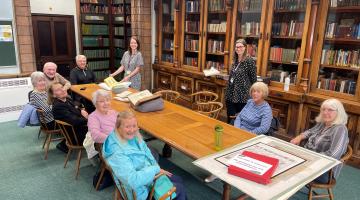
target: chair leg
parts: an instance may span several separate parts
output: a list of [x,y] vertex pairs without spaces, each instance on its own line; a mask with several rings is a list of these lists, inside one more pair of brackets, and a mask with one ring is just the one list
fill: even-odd
[[42,149],[44,149],[46,143],[49,136],[49,134],[46,134],[43,144]]
[[38,140],[40,137],[41,131],[42,131],[40,126],[38,133]]
[[47,160],[48,156],[48,152],[51,141],[51,139],[52,135],[50,134],[48,134],[46,142],[45,151],[45,155],[44,159]]
[[98,191],[99,187],[104,175],[106,169],[104,164],[101,165],[101,170],[100,175],[95,188],[96,190],[97,191]]
[[64,169],[66,167],[68,160],[72,151],[72,149],[69,149],[67,154],[66,157],[64,165]]
[[81,148],[78,153],[78,155],[76,167],[76,175],[75,179],[77,179],[79,172],[81,158],[82,150]]
[[308,200],[312,200],[313,190],[313,189],[310,185],[309,189],[308,198]]
[[114,196],[114,200],[122,200],[122,198],[120,192],[117,187],[116,183],[115,185],[114,188],[115,186]]
[[333,193],[331,188],[328,188],[328,191],[330,200],[333,200],[334,198]]

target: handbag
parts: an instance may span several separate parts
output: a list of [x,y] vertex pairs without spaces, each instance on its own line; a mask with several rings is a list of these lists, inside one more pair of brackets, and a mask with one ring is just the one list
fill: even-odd
[[[161,176],[157,178],[154,187],[154,196],[155,200],[159,200],[162,196],[169,192],[174,186],[170,179],[165,175],[161,175]],[[171,195],[172,199],[173,199],[176,197],[176,193],[174,191]],[[169,197],[165,200],[169,200],[171,198]]]

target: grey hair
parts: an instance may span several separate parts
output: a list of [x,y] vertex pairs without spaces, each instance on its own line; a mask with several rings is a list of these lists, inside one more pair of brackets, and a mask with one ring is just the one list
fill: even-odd
[[46,80],[46,77],[44,73],[39,71],[36,71],[32,73],[31,76],[31,82],[34,87],[36,87],[37,83],[40,79],[42,79]]
[[259,91],[263,92],[262,93],[262,97],[263,99],[267,98],[269,91],[268,87],[265,83],[261,82],[255,82],[251,87],[249,91],[250,97],[251,95],[254,90]]
[[75,57],[76,63],[79,59],[83,58],[87,59],[85,55],[78,55]]
[[95,91],[92,95],[92,102],[96,108],[96,103],[99,96],[105,97],[111,99],[111,93],[103,89],[99,89]]
[[55,67],[57,70],[57,65],[53,62],[46,62],[43,67],[43,69],[44,69],[50,65],[56,66]]
[[[126,111],[122,111],[118,113],[115,126],[115,129],[118,134],[121,134],[118,131],[119,128],[121,127],[123,120],[127,119],[136,118],[135,114],[132,111],[128,110],[124,110]],[[137,131],[136,136],[135,136],[139,142],[142,140],[142,137],[139,131]]]
[[322,114],[322,110],[325,106],[335,110],[337,113],[337,115],[332,123],[333,124],[335,125],[340,124],[346,125],[348,120],[348,115],[347,115],[343,105],[339,100],[332,98],[334,99],[328,99],[323,102],[321,106],[319,115],[315,118],[316,122],[323,122]]

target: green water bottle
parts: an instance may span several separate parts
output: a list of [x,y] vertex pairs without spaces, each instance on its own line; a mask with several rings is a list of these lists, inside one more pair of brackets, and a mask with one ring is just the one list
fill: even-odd
[[215,140],[215,149],[216,151],[220,151],[222,149],[223,143],[223,138],[222,140],[223,134],[223,127],[220,125],[216,125],[214,130]]

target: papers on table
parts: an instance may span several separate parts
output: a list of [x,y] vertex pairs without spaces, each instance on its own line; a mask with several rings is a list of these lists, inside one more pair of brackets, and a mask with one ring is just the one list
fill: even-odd
[[264,175],[272,166],[272,165],[250,157],[242,155],[243,154],[237,154],[239,155],[235,155],[234,157],[230,159],[228,164],[236,167],[239,168],[243,169],[252,173],[260,175]]
[[207,69],[203,70],[204,75],[206,76],[210,76],[219,75],[220,73],[218,70],[212,67],[209,69]]

